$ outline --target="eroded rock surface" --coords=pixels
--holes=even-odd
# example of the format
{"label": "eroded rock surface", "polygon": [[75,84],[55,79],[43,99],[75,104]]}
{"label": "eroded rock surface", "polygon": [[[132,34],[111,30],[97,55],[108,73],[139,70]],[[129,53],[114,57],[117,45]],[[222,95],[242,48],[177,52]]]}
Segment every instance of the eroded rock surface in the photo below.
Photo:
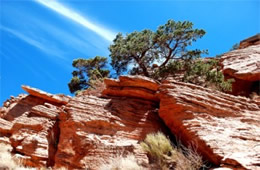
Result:
{"label": "eroded rock surface", "polygon": [[119,80],[111,79],[105,79],[105,83],[107,88],[102,92],[103,95],[114,96],[131,97],[143,99],[157,102],[159,101],[155,94],[156,94],[157,91],[159,87],[159,84],[153,80],[149,78],[141,76],[121,76],[120,75]]}
{"label": "eroded rock surface", "polygon": [[228,52],[223,55],[220,60],[220,63],[222,66],[223,73],[228,80],[228,78],[232,78],[236,81],[232,84],[232,94],[237,95],[245,96],[249,96],[253,93],[260,95],[260,36],[258,33],[258,35],[251,37],[250,38],[243,41],[241,41],[239,49]]}
{"label": "eroded rock surface", "polygon": [[260,80],[260,44],[258,45],[250,46],[246,48],[236,50],[226,53],[222,56],[220,61],[223,66],[223,73],[232,77],[243,80],[251,81],[255,81]]}
{"label": "eroded rock surface", "polygon": [[83,94],[72,98],[67,96],[50,94],[34,88],[22,86],[30,95],[21,95],[16,98],[12,98],[4,103],[4,107],[0,108],[0,143],[12,144],[14,157],[21,159],[26,165],[35,167],[44,166],[58,168],[64,167],[70,169],[97,169],[119,155],[123,156],[133,152],[139,164],[149,169],[148,159],[145,153],[140,149],[139,142],[143,140],[148,133],[166,130],[161,120],[171,129],[172,133],[186,145],[193,143],[204,158],[218,167],[250,169],[257,169],[260,165],[260,127],[260,101],[226,94],[194,85],[170,80],[164,84],[160,84],[150,79],[139,76],[121,76],[119,80],[105,79],[106,88],[103,92],[101,97]]}
{"label": "eroded rock surface", "polygon": [[239,49],[241,49],[245,48],[249,46],[255,45],[259,45],[260,43],[260,34],[259,33],[255,35],[244,40],[240,42],[239,47]]}
{"label": "eroded rock surface", "polygon": [[72,99],[66,106],[66,116],[62,116],[60,124],[60,140],[57,153],[55,159],[55,167],[85,168],[98,169],[100,165],[108,163],[111,159],[120,155],[125,155],[129,153],[134,153],[139,163],[144,166],[148,167],[148,159],[144,152],[140,149],[139,142],[143,140],[147,134],[163,130],[163,125],[158,116],[157,111],[158,102],[153,102],[159,100],[154,96],[159,86],[157,83],[150,79],[138,76],[121,76],[118,80],[110,79],[106,79],[105,82],[107,88],[103,91],[103,96],[107,98],[100,98],[93,96],[79,96]]}
{"label": "eroded rock surface", "polygon": [[61,97],[56,95],[52,95],[43,91],[27,86],[23,86],[24,89],[29,92],[29,95],[19,95],[17,98],[11,97],[11,99],[6,101],[1,109],[0,128],[0,143],[6,143],[11,144],[13,148],[13,153],[15,157],[20,159],[28,166],[38,167],[43,166],[54,166],[54,156],[56,152],[59,132],[58,125],[58,121],[57,123],[59,113],[62,112],[62,103],[67,103],[63,101],[68,101],[69,97]]}
{"label": "eroded rock surface", "polygon": [[191,84],[178,82],[171,80],[161,86],[159,95],[160,101],[160,105],[159,114],[166,124],[177,137],[185,144],[195,144],[199,152],[212,163],[226,167],[249,169],[257,169],[260,165],[260,159],[259,155],[260,151],[260,102],[254,101],[247,98],[233,96]]}
{"label": "eroded rock surface", "polygon": [[84,168],[97,169],[103,164],[110,162],[114,157],[126,155],[133,152],[139,163],[145,167],[149,167],[147,155],[140,149],[139,142],[143,140],[148,133],[164,130],[162,121],[160,120],[157,112],[158,100],[155,96],[156,91],[159,86],[157,83],[147,78],[126,76],[122,76],[118,82],[117,87],[122,89],[126,86],[130,88],[132,92],[138,91],[129,95],[124,90],[117,93],[111,90],[110,83],[117,83],[117,81],[111,79],[105,81],[108,88],[105,93],[106,98],[102,98],[89,95],[83,95],[72,98],[61,95],[55,95],[27,86],[21,86],[30,94],[14,98],[6,102],[4,107],[1,108],[0,129],[0,142],[11,144],[13,148],[13,153],[15,157],[20,159],[28,166],[38,167],[42,166],[59,168],[64,167],[70,169],[80,169]]}
{"label": "eroded rock surface", "polygon": [[145,154],[139,148],[138,142],[143,140],[148,133],[155,132],[162,129],[162,125],[157,114],[156,109],[153,102],[138,99],[124,98],[117,98],[103,99],[92,96],[82,96],[71,99],[66,108],[67,114],[66,118],[60,122],[60,140],[57,153],[55,157],[55,167],[85,168],[96,169],[101,165],[107,163],[114,157],[121,155],[125,155],[128,153],[134,153],[139,163],[144,165],[148,163],[148,160]]}
{"label": "eroded rock surface", "polygon": [[68,97],[64,95],[55,95],[39,90],[38,89],[27,86],[24,86],[23,84],[22,88],[31,95],[37,97],[42,98],[40,99],[45,99],[47,101],[58,104],[67,104],[69,100],[69,97]]}

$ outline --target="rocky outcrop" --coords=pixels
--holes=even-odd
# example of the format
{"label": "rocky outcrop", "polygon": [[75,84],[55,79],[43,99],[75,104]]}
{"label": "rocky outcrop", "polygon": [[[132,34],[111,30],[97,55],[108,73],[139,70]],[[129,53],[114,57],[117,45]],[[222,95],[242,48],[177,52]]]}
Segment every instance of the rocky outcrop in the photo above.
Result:
{"label": "rocky outcrop", "polygon": [[260,159],[259,155],[260,151],[260,128],[260,103],[243,97],[238,97],[226,94],[191,84],[178,82],[171,80],[161,86],[158,96],[160,99],[160,105],[159,114],[166,124],[177,137],[180,140],[187,145],[191,144],[195,145],[198,151],[205,158],[216,165],[220,165],[223,167],[227,167],[247,169],[257,169],[260,165]]}
{"label": "rocky outcrop", "polygon": [[[158,116],[156,107],[157,103],[149,99],[155,98],[154,94],[160,85],[147,78],[127,76],[122,76],[118,80],[110,79],[106,79],[105,83],[107,87],[103,92],[104,98],[100,98],[93,96],[79,96],[72,99],[66,106],[66,116],[63,116],[60,123],[60,140],[57,153],[55,157],[55,167],[68,167],[77,169],[82,168],[97,169],[100,165],[108,163],[112,159],[120,155],[125,155],[129,153],[134,153],[139,163],[144,166],[148,166],[148,160],[144,152],[139,147],[138,143],[144,139],[146,134],[163,130],[163,125]],[[127,93],[130,91],[125,87],[129,87],[133,91],[139,91],[134,93]],[[147,97],[148,94],[153,97]]]}
{"label": "rocky outcrop", "polygon": [[38,89],[27,86],[24,86],[23,84],[22,88],[31,95],[37,97],[47,100],[49,102],[59,104],[67,104],[69,99],[67,96],[63,95],[55,95],[39,90]]}
{"label": "rocky outcrop", "polygon": [[[28,166],[37,167],[42,166],[59,168],[64,167],[70,169],[80,169],[84,168],[93,169],[97,169],[103,164],[110,162],[113,158],[126,155],[133,152],[138,162],[142,167],[149,167],[147,155],[140,149],[139,142],[143,140],[148,133],[160,131],[164,131],[164,126],[157,113],[158,99],[155,94],[159,86],[156,82],[147,78],[126,76],[122,76],[119,80],[107,79],[105,81],[107,88],[103,94],[103,98],[87,95],[82,95],[72,98],[61,95],[53,95],[37,89],[26,86],[22,86],[30,95],[23,95],[17,99],[13,98],[5,103],[5,107],[1,108],[0,129],[0,143],[9,143],[13,148],[13,153],[15,157],[20,159]],[[114,87],[120,90],[116,93]]]}
{"label": "rocky outcrop", "polygon": [[7,135],[11,133],[11,129],[13,125],[12,122],[7,121],[7,120],[0,118],[0,133],[4,135]]}
{"label": "rocky outcrop", "polygon": [[245,48],[249,46],[255,45],[259,45],[260,43],[260,34],[257,34],[244,40],[240,42],[239,47],[239,49],[241,49]]}
{"label": "rocky outcrop", "polygon": [[156,94],[157,91],[159,87],[159,84],[153,80],[149,78],[141,76],[121,76],[120,75],[119,80],[110,79],[106,79],[104,80],[107,88],[102,92],[103,96],[107,95],[112,96],[132,97],[137,98],[158,102],[159,101],[155,94]]}
{"label": "rocky outcrop", "polygon": [[[241,49],[231,51],[231,52],[226,53],[221,57],[220,62],[224,74],[226,78],[232,78],[236,81],[233,83],[232,90],[232,94],[245,96],[249,96],[251,92],[260,93],[260,44],[258,43],[249,43],[252,41],[246,40],[245,40],[241,42],[240,46],[245,42],[249,42],[247,46],[240,47]],[[258,35],[250,38],[253,38],[254,42],[260,42],[260,36]]]}
{"label": "rocky outcrop", "polygon": [[97,169],[101,165],[109,162],[113,158],[119,155],[125,155],[129,153],[134,153],[139,163],[144,165],[148,163],[148,160],[145,154],[139,148],[138,142],[143,140],[147,133],[156,132],[163,127],[157,115],[156,108],[152,102],[139,99],[123,98],[117,98],[103,99],[92,96],[81,96],[72,99],[66,107],[67,114],[60,123],[60,136],[57,153],[55,157],[55,167],[68,167],[76,169],[83,168]]}
{"label": "rocky outcrop", "polygon": [[230,52],[226,53],[222,56],[220,61],[223,66],[223,73],[232,77],[243,80],[251,81],[255,81],[260,80],[260,44],[258,45],[252,46],[242,49],[235,50]]}
{"label": "rocky outcrop", "polygon": [[[58,125],[58,116],[62,111],[62,105],[68,101],[70,97],[63,96],[53,95],[34,88],[31,88],[27,86],[22,86],[30,95],[21,95],[16,98],[12,97],[11,99],[6,101],[1,109],[0,127],[0,143],[8,143],[12,145],[13,149],[14,156],[18,158],[28,166],[37,166],[35,167],[44,166],[54,166],[54,156],[56,152],[57,148],[57,144],[59,132]],[[10,140],[5,140],[7,136]]]}
{"label": "rocky outcrop", "polygon": [[150,169],[149,160],[146,155],[140,148],[139,144],[150,132],[165,131],[164,122],[183,144],[187,145],[192,144],[204,158],[217,167],[228,167],[234,169],[257,169],[260,165],[260,145],[260,101],[248,99],[248,98],[230,95],[191,84],[168,80],[162,84],[141,76],[120,76],[119,80],[111,79],[105,79],[106,88],[100,97],[84,94],[74,97],[50,94],[37,89],[26,86],[22,86],[29,94],[19,96],[6,101],[0,111],[0,143],[10,144],[13,148],[12,152],[15,157],[21,159],[25,165],[35,167],[43,166],[57,168],[64,167],[70,169],[97,169],[103,164],[109,163],[113,158],[133,153],[139,164],[145,168]]}

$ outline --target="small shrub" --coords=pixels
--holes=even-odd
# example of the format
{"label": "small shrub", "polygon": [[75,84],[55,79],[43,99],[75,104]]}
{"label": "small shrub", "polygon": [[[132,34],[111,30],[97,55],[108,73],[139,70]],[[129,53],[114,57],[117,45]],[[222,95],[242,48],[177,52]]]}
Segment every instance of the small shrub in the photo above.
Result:
{"label": "small shrub", "polygon": [[105,164],[101,166],[100,170],[140,170],[144,169],[142,167],[138,165],[136,158],[135,159],[134,155],[130,154],[125,157],[119,156],[113,159],[108,163],[110,164]]}
{"label": "small shrub", "polygon": [[148,134],[144,141],[141,143],[142,149],[148,153],[148,154],[152,159],[152,160],[156,162],[162,170],[170,169],[183,170],[196,170],[203,166],[203,162],[201,156],[197,153],[195,152],[193,148],[186,148],[180,144],[177,148],[177,146],[173,146],[170,141],[163,133],[159,132],[155,134]]}
{"label": "small shrub", "polygon": [[205,60],[197,59],[194,59],[190,60],[177,60],[172,62],[168,64],[166,68],[158,70],[154,73],[154,78],[156,79],[160,78],[165,79],[169,76],[172,76],[177,78],[177,80],[180,72],[182,75],[182,77],[179,81],[187,82],[199,85],[204,87],[208,87],[221,91],[225,92],[232,91],[232,82],[234,82],[234,79],[230,79],[226,80],[223,74],[220,70],[219,64],[217,59],[203,59]]}

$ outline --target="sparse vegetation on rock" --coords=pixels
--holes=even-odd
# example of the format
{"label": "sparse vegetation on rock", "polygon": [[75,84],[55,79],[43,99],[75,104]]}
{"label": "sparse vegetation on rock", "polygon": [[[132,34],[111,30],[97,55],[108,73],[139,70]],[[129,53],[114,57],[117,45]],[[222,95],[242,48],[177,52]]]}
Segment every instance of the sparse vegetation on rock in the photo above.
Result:
{"label": "sparse vegetation on rock", "polygon": [[145,139],[141,144],[143,150],[147,152],[151,159],[158,164],[159,164],[160,169],[165,170],[169,169],[184,170],[196,170],[202,167],[203,165],[202,157],[191,148],[185,148],[185,147],[181,145],[177,146],[172,145],[171,141],[163,134],[164,133],[159,132],[152,134],[148,134]]}

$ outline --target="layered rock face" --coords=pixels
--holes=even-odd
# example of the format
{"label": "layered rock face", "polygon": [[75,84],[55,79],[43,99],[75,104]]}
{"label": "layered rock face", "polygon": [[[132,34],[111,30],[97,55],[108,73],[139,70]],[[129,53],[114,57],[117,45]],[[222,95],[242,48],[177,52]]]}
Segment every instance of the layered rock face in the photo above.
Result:
{"label": "layered rock face", "polygon": [[[23,86],[23,89],[29,93],[29,95],[22,95],[17,98],[13,98],[5,103],[3,108],[1,108],[0,129],[0,143],[9,143],[13,148],[13,153],[17,158],[21,159],[24,164],[28,166],[38,167],[42,166],[59,168],[64,167],[70,169],[80,169],[84,168],[93,169],[98,169],[101,165],[109,162],[112,158],[133,153],[141,165],[149,168],[147,156],[140,148],[138,143],[144,139],[148,133],[165,130],[162,122],[159,118],[157,111],[158,103],[155,94],[159,86],[156,82],[146,78],[134,77],[121,77],[119,81],[110,79],[105,81],[107,88],[103,94],[103,98],[92,96],[84,95],[72,98],[60,95],[53,95],[34,88]],[[122,90],[117,92],[114,91],[115,88]]]}
{"label": "layered rock face", "polygon": [[103,91],[103,95],[115,96],[130,97],[145,99],[146,100],[158,102],[159,100],[155,95],[160,85],[153,80],[142,76],[121,76],[120,75],[119,80],[109,79],[105,79],[105,83],[107,88]]}
{"label": "layered rock face", "polygon": [[251,37],[252,41],[251,41],[249,37],[249,40],[245,40],[240,43],[240,49],[236,50],[226,53],[221,57],[220,62],[222,66],[223,70],[223,72],[226,78],[233,78],[236,80],[233,84],[232,90],[232,94],[239,95],[247,96],[251,93],[253,92],[260,93],[260,39],[260,35],[255,35],[257,36]]}
{"label": "layered rock face", "polygon": [[[186,145],[192,144],[203,157],[217,167],[229,167],[233,169],[259,169],[260,165],[260,100],[256,100],[227,94],[187,83],[170,80],[160,84],[153,80],[140,76],[121,76],[118,80],[110,79],[104,79],[106,87],[101,97],[92,96],[90,92],[74,97],[50,94],[37,89],[26,86],[21,87],[30,94],[17,96],[6,101],[0,111],[0,143],[12,144],[14,156],[22,160],[25,165],[35,167],[41,166],[59,168],[64,167],[70,169],[98,169],[101,165],[109,162],[112,158],[133,153],[137,159],[138,163],[147,169],[151,169],[146,155],[139,147],[139,142],[143,140],[147,134],[166,130],[161,120],[168,126],[173,134]],[[227,53],[222,56],[221,61],[226,78],[233,78],[237,81],[233,85],[233,94],[246,96],[253,92],[258,92],[260,77],[260,46],[254,42],[253,46],[244,45],[241,49]]]}
{"label": "layered rock face", "polygon": [[[125,155],[128,153],[134,153],[139,163],[145,166],[148,164],[148,160],[145,154],[139,147],[138,142],[143,140],[148,133],[156,132],[162,129],[163,126],[157,114],[156,103],[149,99],[155,99],[155,95],[151,96],[149,89],[153,89],[154,93],[158,89],[158,85],[151,80],[138,77],[132,77],[120,77],[119,81],[110,79],[105,80],[107,88],[102,94],[107,98],[100,98],[92,96],[82,96],[76,97],[70,100],[65,109],[67,113],[63,117],[62,121],[60,123],[60,130],[61,130],[57,153],[55,157],[55,167],[85,168],[96,169],[102,164],[108,163],[112,158],[121,155]],[[145,93],[149,94],[147,97]]]}
{"label": "layered rock face", "polygon": [[168,82],[160,86],[160,92],[158,96],[160,99],[160,105],[159,114],[166,124],[177,137],[179,139],[186,145],[192,144],[196,147],[198,152],[205,158],[216,165],[220,165],[223,167],[227,167],[247,169],[257,169],[260,165],[260,159],[259,155],[260,151],[260,102],[259,102],[242,97],[238,97],[207,89],[195,85],[168,80]]}
{"label": "layered rock face", "polygon": [[239,49],[241,49],[245,48],[249,46],[255,45],[259,45],[260,43],[260,34],[257,34],[244,40],[240,42],[239,47]]}
{"label": "layered rock face", "polygon": [[54,166],[54,157],[57,148],[55,144],[58,140],[59,131],[57,122],[58,116],[62,111],[62,105],[67,103],[69,98],[64,96],[53,95],[27,86],[23,86],[23,90],[24,89],[30,93],[30,95],[21,95],[17,98],[13,98],[5,102],[3,108],[1,108],[0,129],[0,141],[11,145],[13,149],[14,156],[20,159],[28,166]]}
{"label": "layered rock face", "polygon": [[[23,160],[26,165],[35,167],[46,166],[57,168],[64,167],[70,169],[97,169],[119,155],[123,156],[132,152],[142,166],[149,169],[148,158],[140,148],[138,143],[143,140],[148,133],[164,131],[164,126],[159,117],[164,121],[174,135],[186,145],[192,144],[204,158],[217,166],[224,167],[247,169],[257,169],[260,165],[259,148],[260,136],[260,101],[226,94],[191,84],[169,80],[160,85],[155,81],[139,76],[121,76],[119,80],[105,79],[106,88],[103,92],[103,98],[87,95],[83,95],[72,98],[60,95],[54,95],[26,86],[22,86],[30,95],[21,95],[4,103],[4,107],[0,111],[1,115],[0,122],[0,143],[8,143],[12,145],[15,157]],[[159,116],[157,111],[159,106]]]}

